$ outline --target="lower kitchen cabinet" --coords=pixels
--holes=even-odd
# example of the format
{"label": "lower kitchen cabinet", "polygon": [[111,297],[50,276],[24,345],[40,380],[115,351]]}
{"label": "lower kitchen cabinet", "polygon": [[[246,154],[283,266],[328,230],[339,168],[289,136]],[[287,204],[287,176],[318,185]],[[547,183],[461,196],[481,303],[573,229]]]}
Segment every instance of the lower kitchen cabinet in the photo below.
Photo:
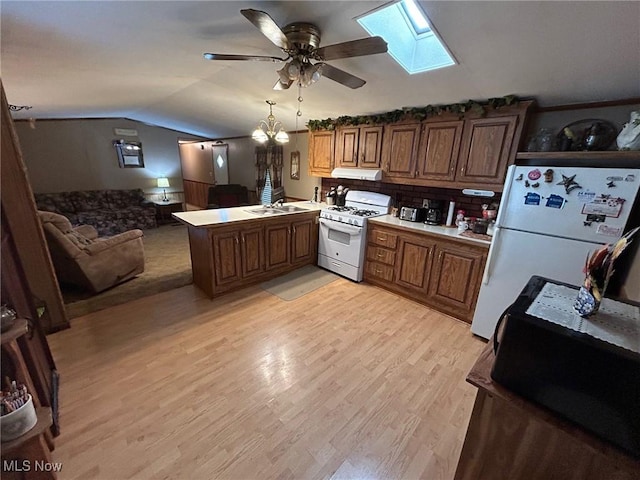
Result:
{"label": "lower kitchen cabinet", "polygon": [[427,237],[408,235],[401,235],[399,238],[397,255],[395,283],[414,295],[421,296],[428,293],[433,252],[435,247],[435,243],[431,238]]}
{"label": "lower kitchen cabinet", "polygon": [[218,294],[270,279],[306,264],[315,264],[317,259],[318,228],[317,224],[318,212],[292,214],[275,218],[240,221],[235,226],[225,225],[214,225],[202,227],[189,227],[189,236],[194,284],[212,298]]}
{"label": "lower kitchen cabinet", "polygon": [[300,264],[313,263],[317,256],[317,243],[318,231],[315,227],[313,219],[298,221],[293,221],[291,224],[292,235],[291,248],[291,264]]}
{"label": "lower kitchen cabinet", "polygon": [[445,239],[434,234],[416,233],[385,226],[375,225],[370,222],[366,255],[364,280],[424,304],[469,323],[471,323],[479,290],[481,277],[486,259],[488,248],[481,245],[475,245],[454,239]]}
{"label": "lower kitchen cabinet", "polygon": [[486,249],[471,248],[463,244],[438,243],[428,293],[428,299],[430,303],[460,319],[471,322],[474,311],[483,270],[486,258]]}
{"label": "lower kitchen cabinet", "polygon": [[290,245],[291,223],[281,223],[269,224],[265,226],[266,249],[265,260],[266,270],[271,270],[279,268],[286,267],[290,264]]}
{"label": "lower kitchen cabinet", "polygon": [[212,239],[215,258],[214,262],[215,268],[215,284],[218,286],[232,283],[238,281],[242,278],[241,259],[239,252],[239,231],[235,229],[217,233],[213,235]]}

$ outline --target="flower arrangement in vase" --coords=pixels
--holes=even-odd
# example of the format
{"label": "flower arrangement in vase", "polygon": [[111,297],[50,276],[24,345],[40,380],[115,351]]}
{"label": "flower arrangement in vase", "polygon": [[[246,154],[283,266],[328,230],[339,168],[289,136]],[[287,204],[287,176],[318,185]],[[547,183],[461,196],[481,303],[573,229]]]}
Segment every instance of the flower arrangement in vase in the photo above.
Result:
{"label": "flower arrangement in vase", "polygon": [[608,244],[593,252],[590,257],[587,256],[586,263],[583,271],[585,274],[585,279],[579,290],[578,295],[574,304],[574,310],[580,315],[585,317],[597,312],[599,308],[611,277],[614,271],[614,265],[616,260],[624,250],[630,243],[633,237],[640,229],[640,227],[636,227],[628,232],[613,244]]}

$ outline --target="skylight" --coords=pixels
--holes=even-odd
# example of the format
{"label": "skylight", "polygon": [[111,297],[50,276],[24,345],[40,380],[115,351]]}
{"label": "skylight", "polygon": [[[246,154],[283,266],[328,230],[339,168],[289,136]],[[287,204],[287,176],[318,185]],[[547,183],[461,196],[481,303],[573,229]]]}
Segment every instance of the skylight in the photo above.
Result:
{"label": "skylight", "polygon": [[381,36],[387,42],[390,55],[410,74],[418,73],[450,66],[456,63],[442,42],[431,27],[426,16],[414,0],[402,0],[369,13],[357,19],[361,26],[372,36]]}

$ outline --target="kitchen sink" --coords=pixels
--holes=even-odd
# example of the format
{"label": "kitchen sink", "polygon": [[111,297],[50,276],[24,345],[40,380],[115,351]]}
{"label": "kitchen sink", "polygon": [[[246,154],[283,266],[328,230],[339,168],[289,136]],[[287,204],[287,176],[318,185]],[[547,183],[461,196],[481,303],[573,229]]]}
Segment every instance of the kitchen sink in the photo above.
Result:
{"label": "kitchen sink", "polygon": [[275,209],[280,210],[287,213],[296,212],[307,211],[307,209],[303,208],[293,205],[283,205],[279,207],[275,207]]}
{"label": "kitchen sink", "polygon": [[280,214],[284,213],[283,211],[273,208],[268,208],[262,207],[264,208],[258,208],[249,210],[245,210],[249,213],[255,214],[258,215],[269,215]]}
{"label": "kitchen sink", "polygon": [[294,205],[282,205],[277,207],[264,207],[247,210],[246,211],[253,214],[258,215],[266,216],[267,215],[273,215],[291,213],[300,212],[308,210]]}

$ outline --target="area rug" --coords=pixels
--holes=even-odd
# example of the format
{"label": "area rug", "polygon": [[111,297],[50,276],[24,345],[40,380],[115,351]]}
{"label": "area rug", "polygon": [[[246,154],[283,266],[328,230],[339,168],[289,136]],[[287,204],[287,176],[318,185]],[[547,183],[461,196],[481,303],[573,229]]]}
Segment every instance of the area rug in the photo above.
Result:
{"label": "area rug", "polygon": [[260,285],[262,289],[286,301],[294,300],[342,277],[312,265],[307,265],[275,279],[265,282]]}
{"label": "area rug", "polygon": [[126,282],[96,295],[68,286],[62,286],[62,292],[68,318],[73,318],[137,299],[183,286],[192,283],[192,274],[187,227],[183,225],[166,225],[153,229],[145,230],[143,240],[145,255],[145,272]]}

